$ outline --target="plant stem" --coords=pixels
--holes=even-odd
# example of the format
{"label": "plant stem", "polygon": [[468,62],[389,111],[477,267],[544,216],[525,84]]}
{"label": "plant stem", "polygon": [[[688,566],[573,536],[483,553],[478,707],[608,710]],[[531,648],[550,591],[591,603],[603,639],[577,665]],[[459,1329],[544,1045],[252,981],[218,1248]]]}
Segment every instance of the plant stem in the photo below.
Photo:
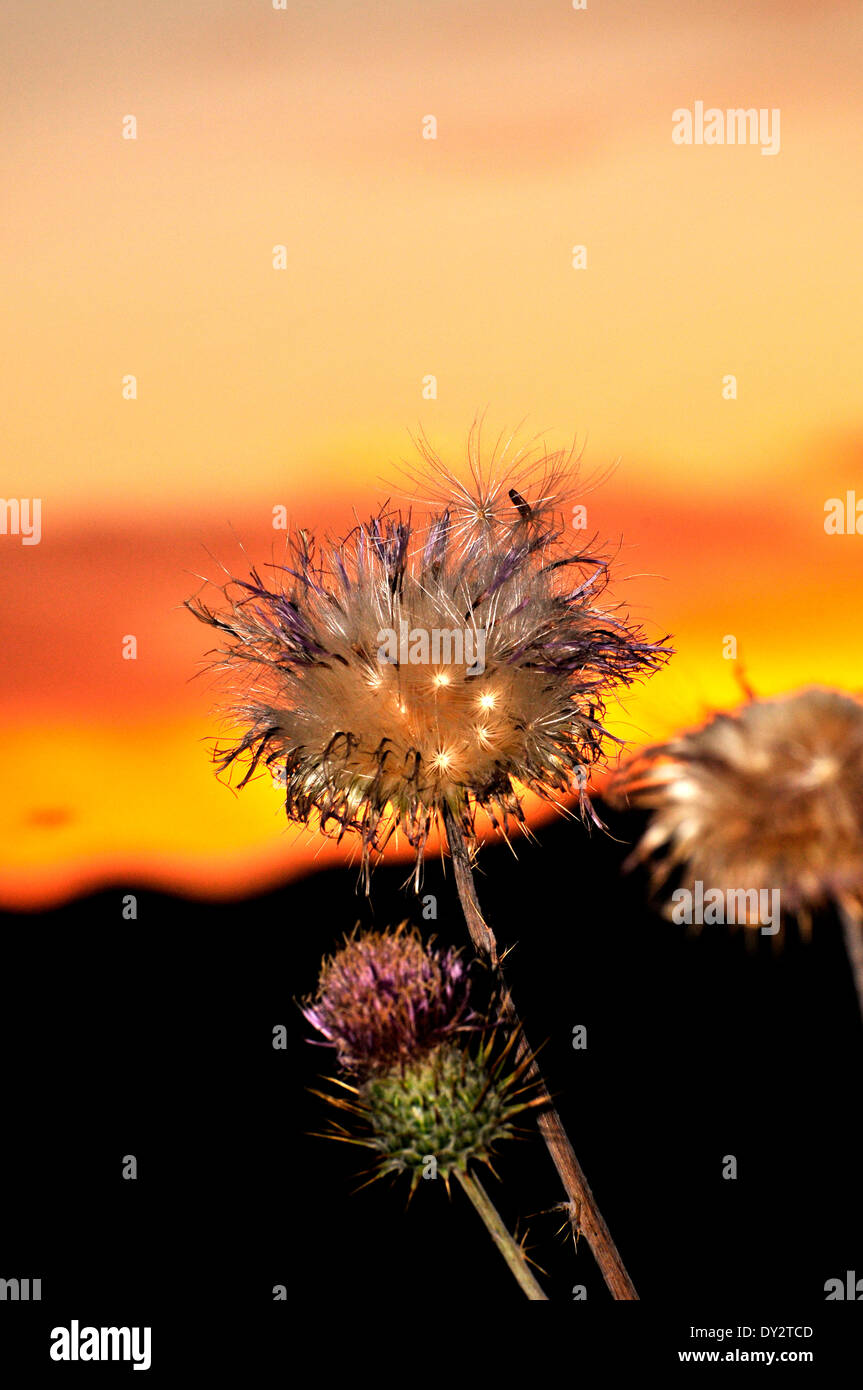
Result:
{"label": "plant stem", "polygon": [[533,1301],[548,1301],[547,1297],[530,1270],[522,1248],[511,1235],[478,1178],[465,1173],[456,1172],[457,1179],[485,1224],[494,1242],[526,1296]]}
{"label": "plant stem", "polygon": [[517,1032],[517,1057],[531,1059],[524,1075],[536,1084],[544,1103],[537,1117],[537,1124],[566,1192],[573,1233],[582,1232],[587,1240],[607,1287],[615,1300],[638,1301],[638,1295],[607,1227],[555,1107],[524,1032],[500,965],[494,933],[483,917],[475,890],[470,853],[463,829],[448,805],[444,810],[444,819],[457,888],[467,924],[475,949],[488,959],[501,984],[504,1017]]}
{"label": "plant stem", "polygon": [[859,904],[841,898],[838,905],[838,910],[843,932],[845,945],[855,983],[861,1013],[863,1017],[863,918]]}

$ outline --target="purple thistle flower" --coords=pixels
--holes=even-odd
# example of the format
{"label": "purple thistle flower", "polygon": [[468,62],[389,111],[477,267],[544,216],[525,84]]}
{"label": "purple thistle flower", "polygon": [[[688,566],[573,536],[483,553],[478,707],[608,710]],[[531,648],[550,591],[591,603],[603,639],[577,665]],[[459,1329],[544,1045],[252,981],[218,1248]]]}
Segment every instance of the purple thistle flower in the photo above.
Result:
{"label": "purple thistle flower", "polygon": [[412,1061],[473,1026],[474,1014],[469,1008],[470,983],[468,969],[455,949],[439,952],[426,945],[418,932],[403,923],[395,931],[354,933],[334,956],[323,962],[316,995],[301,1007],[305,1018],[337,1052],[340,1065],[346,1070],[368,1074]]}

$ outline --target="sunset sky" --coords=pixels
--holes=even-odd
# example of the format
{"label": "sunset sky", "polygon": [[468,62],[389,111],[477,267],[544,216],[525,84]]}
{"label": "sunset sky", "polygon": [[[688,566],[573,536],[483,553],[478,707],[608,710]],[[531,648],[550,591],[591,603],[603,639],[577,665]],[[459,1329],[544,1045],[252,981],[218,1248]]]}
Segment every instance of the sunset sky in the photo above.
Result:
{"label": "sunset sky", "polygon": [[[583,443],[585,476],[618,462],[612,477],[587,496],[588,524],[620,552],[613,589],[655,636],[672,632],[678,656],[612,715],[612,728],[635,742],[665,735],[741,698],[722,640],[733,633],[748,678],[760,695],[815,682],[863,690],[863,536],[824,534],[825,502],[863,488],[863,87],[863,12],[858,3],[599,3],[577,12],[568,0],[366,4],[215,0],[61,3],[6,0],[2,174],[8,200],[0,274],[8,348],[0,383],[4,440],[0,496],[42,499],[41,543],[0,533],[0,905],[39,907],[106,882],[157,885],[193,894],[240,894],[347,854],[285,825],[278,795],[265,779],[236,795],[213,777],[206,739],[217,731],[212,683],[200,671],[210,636],[179,607],[205,576],[270,558],[275,504],[310,529],[345,528],[387,494],[419,428],[457,466],[474,416],[485,411],[487,438],[517,426],[554,446]],[[701,100],[708,106],[780,109],[781,152],[765,158],[757,146],[675,146],[671,112]],[[125,635],[137,636],[138,660],[121,659]],[[572,268],[573,246],[587,247],[587,269]],[[726,375],[737,376],[737,400],[722,398]],[[437,377],[438,399],[422,398],[426,376]],[[421,137],[426,116],[437,119],[437,140]],[[122,396],[126,376],[137,378],[137,400]],[[138,138],[121,138],[131,114]]]}

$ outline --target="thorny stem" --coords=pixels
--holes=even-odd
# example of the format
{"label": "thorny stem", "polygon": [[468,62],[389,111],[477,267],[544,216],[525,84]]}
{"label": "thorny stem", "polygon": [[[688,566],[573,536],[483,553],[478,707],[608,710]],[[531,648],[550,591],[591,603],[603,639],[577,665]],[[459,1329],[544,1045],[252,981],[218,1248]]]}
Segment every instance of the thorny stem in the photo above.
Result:
{"label": "thorny stem", "polygon": [[515,1240],[506,1227],[488,1195],[477,1177],[456,1171],[456,1177],[486,1226],[494,1242],[529,1301],[548,1301],[547,1297],[530,1270],[523,1249]]}
{"label": "thorny stem", "polygon": [[863,919],[859,905],[846,900],[839,900],[838,911],[842,926],[845,945],[855,983],[861,1014],[863,1016]]}
{"label": "thorny stem", "polygon": [[[638,1295],[607,1227],[552,1100],[539,1067],[532,1053],[503,975],[494,934],[482,915],[474,884],[470,854],[463,829],[447,805],[444,809],[444,819],[457,888],[471,938],[476,950],[488,959],[502,986],[504,1017],[517,1032],[516,1050],[519,1060],[527,1056],[531,1059],[524,1077],[535,1082],[544,1103],[537,1116],[537,1123],[569,1200],[569,1211],[574,1234],[580,1232],[584,1234],[609,1290],[615,1300],[638,1301]],[[860,947],[863,955],[863,936]]]}

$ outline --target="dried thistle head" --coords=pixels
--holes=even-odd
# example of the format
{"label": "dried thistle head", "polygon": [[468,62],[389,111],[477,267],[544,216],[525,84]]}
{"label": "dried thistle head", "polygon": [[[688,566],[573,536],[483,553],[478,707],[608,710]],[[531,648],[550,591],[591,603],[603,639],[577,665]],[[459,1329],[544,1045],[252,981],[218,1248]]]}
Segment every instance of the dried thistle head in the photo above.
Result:
{"label": "dried thistle head", "polygon": [[288,818],[336,835],[359,834],[367,888],[370,858],[400,826],[415,851],[417,883],[427,837],[446,807],[472,838],[478,807],[506,834],[510,817],[522,821],[518,784],[552,801],[577,792],[583,816],[591,811],[585,790],[589,767],[603,756],[609,735],[602,724],[609,695],[656,670],[671,654],[664,642],[648,643],[626,616],[597,604],[608,577],[608,562],[573,546],[555,506],[565,491],[562,458],[547,457],[520,462],[515,471],[458,484],[446,470],[435,475],[441,490],[420,527],[402,513],[383,512],[320,550],[307,532],[297,529],[287,538],[288,556],[267,585],[257,571],[223,586],[224,607],[213,609],[197,598],[187,604],[195,616],[218,631],[223,641],[215,664],[228,678],[235,696],[231,712],[242,729],[234,745],[216,751],[220,769],[248,760],[242,786],[260,766],[283,771]]}
{"label": "dried thistle head", "polygon": [[702,727],[639,754],[620,770],[611,789],[612,797],[653,811],[647,828],[626,866],[649,860],[652,886],[659,889],[677,867],[682,869],[684,887],[698,880],[724,889],[779,889],[783,909],[808,922],[810,912],[832,901],[857,907],[863,906],[863,704],[837,691],[813,688],[781,698],[750,702],[733,714],[719,714]]}
{"label": "dried thistle head", "polygon": [[417,1059],[470,1026],[473,1016],[469,1008],[470,984],[468,969],[457,950],[438,951],[425,944],[418,931],[403,923],[395,931],[354,933],[336,954],[323,962],[316,995],[302,1005],[303,1016],[336,1050],[340,1066],[345,1070],[367,1074]]}
{"label": "dried thistle head", "polygon": [[368,1148],[377,1155],[373,1177],[408,1173],[413,1191],[433,1161],[433,1170],[449,1186],[450,1177],[476,1163],[491,1166],[499,1143],[518,1134],[517,1120],[529,1109],[543,1103],[535,1085],[523,1079],[532,1058],[514,1064],[515,1034],[503,1048],[493,1030],[473,1050],[445,1043],[400,1066],[374,1073],[356,1087],[342,1085],[352,1099],[320,1093],[333,1107],[351,1117],[348,1128],[336,1123],[328,1136]]}

